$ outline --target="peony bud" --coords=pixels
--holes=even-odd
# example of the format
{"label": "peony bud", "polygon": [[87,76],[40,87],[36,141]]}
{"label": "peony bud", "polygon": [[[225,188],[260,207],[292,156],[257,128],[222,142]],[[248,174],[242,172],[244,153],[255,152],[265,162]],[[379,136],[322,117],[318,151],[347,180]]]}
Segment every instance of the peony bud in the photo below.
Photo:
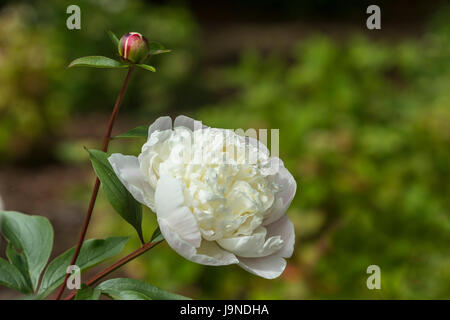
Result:
{"label": "peony bud", "polygon": [[121,57],[125,60],[134,63],[142,63],[149,54],[149,47],[147,39],[139,33],[135,32],[130,32],[122,36],[119,43],[118,50]]}

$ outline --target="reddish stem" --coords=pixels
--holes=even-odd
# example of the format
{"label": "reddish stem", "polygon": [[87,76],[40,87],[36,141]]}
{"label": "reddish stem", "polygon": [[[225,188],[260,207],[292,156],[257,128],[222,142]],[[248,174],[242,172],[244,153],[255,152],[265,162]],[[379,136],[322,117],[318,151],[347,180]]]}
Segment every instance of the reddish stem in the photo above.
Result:
{"label": "reddish stem", "polygon": [[[164,240],[148,243],[143,244],[140,248],[134,251],[128,255],[102,271],[90,279],[85,283],[88,286],[95,284],[98,281],[111,273],[130,261],[138,257],[158,244]],[[66,300],[70,300],[74,298],[77,292],[76,290],[73,290],[68,296],[63,299]]]}
{"label": "reddish stem", "polygon": [[[126,77],[121,90],[117,98],[107,126],[103,141],[102,151],[105,152],[107,151],[109,143],[111,136],[112,129],[116,118],[120,108],[123,97],[127,89],[130,78],[134,70],[134,66],[131,66],[128,70]],[[76,249],[71,261],[70,265],[75,265],[83,243],[84,241],[95,203],[98,192],[99,191],[100,181],[97,176],[95,183],[93,191],[91,197],[89,205],[85,218],[81,233],[78,241]],[[65,289],[70,273],[67,273],[65,277],[64,281],[59,290],[57,295],[56,300],[60,299]]]}

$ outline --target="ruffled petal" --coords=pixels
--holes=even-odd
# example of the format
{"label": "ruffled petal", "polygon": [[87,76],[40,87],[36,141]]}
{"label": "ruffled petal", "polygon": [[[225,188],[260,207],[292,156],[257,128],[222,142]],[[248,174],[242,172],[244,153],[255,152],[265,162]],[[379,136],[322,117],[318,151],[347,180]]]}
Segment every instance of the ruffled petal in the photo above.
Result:
{"label": "ruffled petal", "polygon": [[239,266],[245,270],[251,273],[264,278],[268,279],[272,279],[276,278],[281,275],[284,270],[286,266],[286,261],[279,255],[275,254],[270,256],[258,258],[243,258],[239,257]]}
{"label": "ruffled petal", "polygon": [[137,157],[133,156],[124,155],[116,153],[111,155],[108,160],[120,181],[136,200],[155,211],[154,204],[155,191],[147,181],[141,172],[139,162]]}
{"label": "ruffled petal", "polygon": [[278,158],[271,158],[272,170],[277,170],[274,177],[274,182],[280,186],[280,191],[278,191],[275,197],[275,200],[272,206],[265,215],[263,225],[268,225],[276,221],[282,217],[286,212],[292,201],[295,195],[296,191],[297,185],[295,180],[288,170],[284,167],[283,162]]}
{"label": "ruffled petal", "polygon": [[174,122],[174,128],[176,127],[180,127],[182,126],[190,129],[193,131],[204,128],[208,128],[208,126],[202,124],[202,122],[183,115],[177,116]]}
{"label": "ruffled petal", "polygon": [[280,250],[283,246],[283,241],[279,235],[272,235],[266,238],[267,233],[266,228],[260,227],[255,230],[253,234],[249,236],[242,236],[231,238],[217,240],[217,243],[223,248],[231,252],[240,257],[264,257],[272,254]]}
{"label": "ruffled petal", "polygon": [[248,140],[250,144],[256,147],[259,152],[263,152],[267,157],[270,153],[267,147],[264,143],[259,140],[252,137],[248,137],[249,140]]}
{"label": "ruffled petal", "polygon": [[235,255],[222,249],[214,242],[202,240],[200,247],[196,248],[190,243],[182,239],[177,232],[172,229],[167,221],[158,217],[158,221],[161,232],[171,248],[185,258],[193,262],[205,265],[217,266],[235,264],[239,263],[239,262]]}
{"label": "ruffled petal", "polygon": [[148,136],[148,138],[149,140],[153,132],[158,131],[156,130],[162,131],[170,129],[172,129],[172,121],[171,117],[167,116],[162,116],[164,117],[160,117],[153,122],[149,127]]}
{"label": "ruffled petal", "polygon": [[261,152],[267,156],[269,156],[269,152],[270,153],[267,147],[264,143],[257,139],[249,135],[248,136],[236,135],[236,137],[242,141],[242,142],[247,143],[251,146],[255,148],[257,150],[254,152]]}
{"label": "ruffled petal", "polygon": [[183,192],[183,188],[180,182],[171,176],[163,176],[158,181],[155,194],[155,204],[158,221],[163,220],[171,230],[179,236],[184,241],[197,248],[200,246],[202,240],[199,228],[196,220],[190,209],[185,205]]}
{"label": "ruffled petal", "polygon": [[293,224],[287,215],[285,215],[279,219],[275,222],[267,226],[267,237],[269,238],[275,236],[279,236],[283,242],[282,248],[276,254],[284,258],[288,258],[292,256],[294,248],[295,238],[295,232]]}

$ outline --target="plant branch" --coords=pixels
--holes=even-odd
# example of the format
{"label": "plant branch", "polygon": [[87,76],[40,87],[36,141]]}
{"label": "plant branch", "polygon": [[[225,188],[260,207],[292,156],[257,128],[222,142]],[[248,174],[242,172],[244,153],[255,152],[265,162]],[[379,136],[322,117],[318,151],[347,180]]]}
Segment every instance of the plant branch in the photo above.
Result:
{"label": "plant branch", "polygon": [[[153,242],[143,244],[140,248],[134,251],[102,271],[90,279],[85,283],[87,286],[91,286],[103,278],[119,268],[129,262],[138,257],[155,246],[164,240],[159,241]],[[74,298],[78,290],[73,290],[68,296],[63,299],[66,300],[70,300]]]}
{"label": "plant branch", "polygon": [[[129,82],[131,76],[134,70],[134,66],[130,66],[121,90],[117,98],[107,126],[103,141],[102,151],[107,152],[113,126],[121,105],[123,97],[127,89]],[[100,181],[97,176],[95,183],[93,191],[91,196],[90,201],[82,229],[77,245],[76,249],[71,261],[70,265],[75,265],[83,243],[84,241],[95,203],[98,194],[100,183]],[[65,289],[70,273],[67,273],[65,277],[64,281],[59,290],[57,295],[56,300],[60,299]]]}

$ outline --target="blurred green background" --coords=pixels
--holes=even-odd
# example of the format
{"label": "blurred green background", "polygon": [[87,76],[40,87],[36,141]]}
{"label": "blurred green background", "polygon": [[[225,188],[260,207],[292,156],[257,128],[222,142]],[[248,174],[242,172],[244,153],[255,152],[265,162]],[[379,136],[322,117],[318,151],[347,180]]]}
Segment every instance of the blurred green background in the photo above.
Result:
{"label": "blurred green background", "polygon": [[[160,287],[196,298],[217,299],[338,299],[450,299],[450,222],[449,218],[450,108],[450,8],[442,2],[379,1],[382,14],[382,30],[371,31],[365,28],[367,1],[232,1],[212,3],[207,1],[88,1],[47,0],[43,1],[6,1],[0,8],[0,193],[8,209],[50,217],[56,233],[54,256],[76,243],[94,179],[84,146],[99,148],[106,122],[125,75],[124,70],[66,69],[67,64],[75,58],[87,55],[104,55],[112,57],[116,54],[105,32],[108,28],[119,35],[134,30],[173,49],[172,53],[152,58],[157,74],[138,70],[133,77],[114,133],[119,133],[140,125],[150,125],[157,116],[185,114],[200,119],[207,125],[230,128],[280,128],[280,156],[300,187],[288,213],[296,226],[296,251],[282,276],[275,280],[260,279],[234,266],[216,268],[198,265],[185,260],[164,244],[129,264],[117,274],[142,279]],[[140,246],[131,227],[122,221],[100,192],[89,233],[89,238],[113,235],[132,235],[127,251]],[[138,154],[143,140],[113,141],[110,151]],[[66,9],[72,3],[81,7],[81,30],[68,30]],[[381,268],[381,290],[368,290],[366,268],[373,263]],[[147,238],[156,225],[154,214],[147,210],[144,221]],[[0,286],[0,298],[15,298],[14,293]]]}

